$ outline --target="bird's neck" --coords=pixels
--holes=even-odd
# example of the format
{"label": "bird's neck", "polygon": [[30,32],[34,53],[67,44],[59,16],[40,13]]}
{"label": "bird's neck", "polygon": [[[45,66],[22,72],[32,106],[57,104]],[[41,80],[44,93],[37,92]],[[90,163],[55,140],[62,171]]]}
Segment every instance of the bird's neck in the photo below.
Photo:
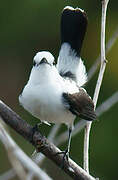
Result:
{"label": "bird's neck", "polygon": [[32,68],[30,76],[28,83],[36,85],[45,83],[46,82],[52,81],[52,79],[54,79],[57,74],[56,72],[56,68],[48,66],[46,67],[41,67],[40,69]]}

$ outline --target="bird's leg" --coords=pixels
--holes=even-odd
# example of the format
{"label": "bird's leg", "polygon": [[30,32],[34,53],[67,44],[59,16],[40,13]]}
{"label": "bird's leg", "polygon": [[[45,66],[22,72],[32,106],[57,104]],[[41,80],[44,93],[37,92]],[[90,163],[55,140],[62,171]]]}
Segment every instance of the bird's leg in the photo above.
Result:
{"label": "bird's leg", "polygon": [[61,166],[62,169],[64,166],[65,157],[68,162],[69,157],[70,148],[71,138],[72,130],[72,126],[68,128],[68,142],[67,149],[64,151],[62,151],[56,154],[63,154],[63,160]]}
{"label": "bird's leg", "polygon": [[70,146],[72,134],[72,127],[69,127],[68,132],[69,132],[68,143],[68,148],[67,146],[68,152],[68,156],[70,151]]}
{"label": "bird's leg", "polygon": [[63,156],[64,160],[66,156],[67,161],[69,159],[70,145],[71,141],[72,127],[69,127],[68,130],[68,143],[67,148],[64,152],[64,158]]}

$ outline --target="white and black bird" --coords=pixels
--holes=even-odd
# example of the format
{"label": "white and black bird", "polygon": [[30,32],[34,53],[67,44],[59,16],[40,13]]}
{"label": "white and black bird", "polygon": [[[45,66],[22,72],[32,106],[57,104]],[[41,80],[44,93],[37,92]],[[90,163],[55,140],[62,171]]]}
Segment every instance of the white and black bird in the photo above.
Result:
{"label": "white and black bird", "polygon": [[40,119],[41,122],[48,123],[53,123],[58,124],[63,123],[67,125],[69,130],[69,134],[68,147],[65,153],[69,154],[71,135],[74,120],[77,116],[86,120],[89,121],[96,119],[96,114],[95,114],[93,101],[82,86],[86,83],[87,79],[87,75],[85,66],[82,61],[80,55],[81,50],[87,26],[87,15],[82,9],[78,8],[75,9],[67,5],[63,10],[61,18],[61,47],[56,67],[54,64],[54,58],[52,54],[48,51],[44,51],[38,52],[35,56],[33,60],[33,66],[28,82],[24,88],[22,93],[19,97],[20,104],[29,112],[35,117]]}

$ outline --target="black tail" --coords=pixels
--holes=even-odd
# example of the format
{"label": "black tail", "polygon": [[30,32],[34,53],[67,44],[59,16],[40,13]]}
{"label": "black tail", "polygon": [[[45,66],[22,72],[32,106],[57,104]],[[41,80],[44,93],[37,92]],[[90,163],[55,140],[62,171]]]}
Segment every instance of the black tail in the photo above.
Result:
{"label": "black tail", "polygon": [[67,6],[68,7],[65,7],[62,13],[61,22],[61,44],[65,43],[65,42],[70,44],[71,48],[78,54],[76,55],[80,55],[81,50],[82,46],[82,42],[83,42],[87,26],[87,17],[86,13],[82,10],[78,8],[75,9],[71,7]]}

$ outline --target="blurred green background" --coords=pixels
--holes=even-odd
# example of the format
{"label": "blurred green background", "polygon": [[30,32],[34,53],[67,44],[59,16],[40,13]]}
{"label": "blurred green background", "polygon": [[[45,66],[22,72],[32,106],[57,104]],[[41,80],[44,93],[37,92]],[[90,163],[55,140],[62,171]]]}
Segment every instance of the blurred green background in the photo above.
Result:
{"label": "blurred green background", "polygon": [[[89,20],[88,28],[84,42],[82,52],[82,57],[85,61],[85,63],[88,71],[100,53],[100,40],[101,6],[100,1],[94,0],[89,1],[83,0],[42,0],[5,0],[0,2],[0,98],[23,118],[25,119],[33,125],[38,121],[26,112],[19,104],[18,97],[27,81],[32,65],[32,60],[36,52],[43,50],[49,50],[57,59],[60,46],[60,15],[62,10],[66,5],[70,5],[74,7],[80,7],[87,12]],[[103,180],[114,180],[118,179],[118,169],[117,171],[118,158],[118,103],[109,110],[100,117],[99,116],[99,121],[94,122],[92,128],[90,139],[90,170],[91,174]],[[99,96],[98,105],[100,104],[118,90],[118,62],[117,58],[118,54],[118,41],[117,41],[107,55],[108,62]],[[106,41],[108,41],[118,25],[118,4],[116,0],[114,1],[110,1],[107,14],[106,35]],[[84,130],[72,139],[71,150],[70,157],[82,166],[83,146],[83,140]],[[46,159],[42,167],[56,180],[62,179],[65,180],[70,178],[66,175],[50,161]],[[34,149],[32,146],[16,133],[10,129],[12,136],[28,155],[31,155]],[[0,141],[0,175],[11,167],[8,161],[6,153],[3,146]],[[87,90],[92,97],[97,79],[98,72],[97,72],[87,86]],[[41,130],[44,135],[47,135],[51,128],[44,125],[42,125]],[[66,143],[59,147],[63,150],[66,146]],[[62,130],[66,130],[66,127],[62,125]],[[14,180],[19,178],[15,177]]]}

